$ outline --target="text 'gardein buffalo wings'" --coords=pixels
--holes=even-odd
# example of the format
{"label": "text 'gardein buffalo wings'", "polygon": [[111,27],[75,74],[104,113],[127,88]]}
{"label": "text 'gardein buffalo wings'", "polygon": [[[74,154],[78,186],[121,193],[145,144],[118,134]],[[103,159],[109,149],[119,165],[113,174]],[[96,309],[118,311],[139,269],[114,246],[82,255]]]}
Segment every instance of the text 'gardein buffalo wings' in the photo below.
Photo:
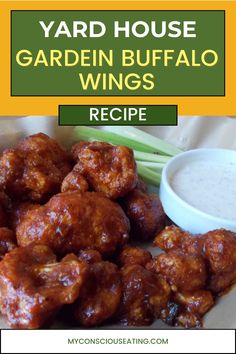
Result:
{"label": "text 'gardein buffalo wings'", "polygon": [[[148,193],[147,187],[137,174],[136,163],[131,149],[102,142],[79,142],[72,147],[71,152],[67,152],[53,139],[44,134],[40,133],[23,139],[17,146],[4,151],[0,158],[0,311],[7,319],[10,326],[14,328],[45,328],[51,325],[58,316],[72,326],[89,327],[112,323],[119,323],[126,326],[144,326],[151,325],[155,319],[161,319],[171,326],[198,327],[202,325],[202,317],[215,303],[217,296],[236,281],[236,234],[225,230],[216,230],[203,235],[194,236],[174,226],[165,227],[168,222],[158,195]],[[164,252],[154,257],[144,248],[133,245],[135,241],[144,242],[154,240],[154,245]]]}

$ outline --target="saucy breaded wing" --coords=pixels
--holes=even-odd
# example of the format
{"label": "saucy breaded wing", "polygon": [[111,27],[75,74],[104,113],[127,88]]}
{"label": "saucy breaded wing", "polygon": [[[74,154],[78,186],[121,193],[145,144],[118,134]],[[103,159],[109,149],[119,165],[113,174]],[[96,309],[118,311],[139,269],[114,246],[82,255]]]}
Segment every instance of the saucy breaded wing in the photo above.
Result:
{"label": "saucy breaded wing", "polygon": [[99,193],[93,192],[88,192],[82,193],[75,191],[73,192],[67,192],[58,194],[51,198],[49,202],[43,206],[30,212],[18,225],[16,229],[17,241],[20,246],[25,246],[36,241],[48,245],[56,254],[63,255],[72,252],[76,254],[82,249],[93,248],[105,255],[111,255],[128,241],[129,227],[129,222],[120,206]]}
{"label": "saucy breaded wing", "polygon": [[85,178],[74,168],[64,179],[61,186],[61,192],[73,191],[77,191],[84,192],[88,191],[89,187],[87,182]]}
{"label": "saucy breaded wing", "polygon": [[192,291],[204,288],[206,284],[207,278],[207,273],[206,266],[204,258],[198,255],[194,254],[186,254],[178,250],[170,252],[161,254],[153,258],[151,262],[147,264],[146,268],[157,273],[162,275],[167,281],[170,285],[173,291]]}
{"label": "saucy breaded wing", "polygon": [[186,311],[197,314],[202,317],[214,304],[214,300],[212,295],[210,291],[204,290],[196,290],[198,291],[181,293],[176,293],[174,297],[176,303],[180,304],[185,310]]}
{"label": "saucy breaded wing", "polygon": [[204,290],[195,290],[197,291],[180,293],[181,292],[172,293],[171,299],[168,303],[166,308],[162,310],[161,317],[162,320],[169,325],[174,326],[179,326],[187,328],[197,328],[202,327],[202,317],[211,309],[214,304],[214,299],[210,291]]}
{"label": "saucy breaded wing", "polygon": [[169,325],[174,326],[179,326],[187,328],[198,328],[202,327],[202,317],[211,309],[214,304],[214,299],[210,291],[204,290],[196,290],[196,291],[184,293],[175,293],[171,300],[161,314],[161,319]]}
{"label": "saucy breaded wing", "polygon": [[37,245],[33,244],[22,248],[17,248],[8,253],[0,263],[0,311],[6,316],[10,326],[14,328],[20,328],[33,329],[42,327],[48,325],[63,305],[73,303],[79,295],[80,289],[86,279],[88,269],[88,265],[84,262],[80,261],[74,254],[68,255],[59,262],[57,262],[56,257],[47,245]]}
{"label": "saucy breaded wing", "polygon": [[154,273],[149,271],[140,265],[129,265],[123,267],[121,270],[123,287],[121,303],[118,316],[122,324],[129,326],[140,326],[149,325],[153,322],[155,318],[159,318],[162,310],[166,307],[169,300],[171,291],[170,287],[163,277]]}
{"label": "saucy breaded wing", "polygon": [[116,312],[120,303],[122,290],[121,276],[116,265],[110,262],[98,261],[100,262],[95,262],[89,265],[89,272],[88,279],[82,289],[77,301],[73,306],[75,320],[80,324],[87,327],[99,325],[112,318]]}
{"label": "saucy breaded wing", "polygon": [[27,217],[28,213],[29,213],[33,210],[35,210],[42,207],[40,204],[38,204],[30,202],[15,202],[17,203],[13,203],[9,211],[8,210],[9,224],[11,228],[11,229],[15,231],[18,224],[22,222],[25,217]]}
{"label": "saucy breaded wing", "polygon": [[39,133],[22,139],[15,148],[5,150],[0,157],[0,186],[13,200],[26,200],[39,202],[47,200],[51,195],[60,191],[61,184],[65,176],[69,173],[72,168],[72,165],[69,154],[53,139],[42,133]]}
{"label": "saucy breaded wing", "polygon": [[166,216],[162,207],[161,201],[157,195],[153,194],[147,194],[138,189],[134,189],[123,198],[121,199],[120,203],[123,209],[128,217],[130,221],[131,227],[131,238],[142,241],[148,241],[153,239],[155,235],[159,232],[165,227],[166,223]]}
{"label": "saucy breaded wing", "polygon": [[157,234],[152,244],[157,247],[166,252],[174,250],[181,250],[184,252],[191,254],[199,254],[199,255],[203,253],[203,240],[202,235],[193,235],[173,225],[169,226],[166,226],[161,232]]}
{"label": "saucy breaded wing", "polygon": [[114,146],[110,144],[102,142],[95,141],[93,142],[80,142],[72,147],[72,154],[74,159],[77,163],[74,169],[84,176],[88,182],[89,185],[94,191],[101,192],[111,199],[116,199],[125,195],[137,186],[138,179],[136,165],[133,154],[133,151],[127,147],[123,146]]}
{"label": "saucy breaded wing", "polygon": [[222,229],[209,232],[203,236],[204,240],[204,252],[209,264],[211,274],[209,287],[211,291],[215,293],[219,293],[223,291],[235,282],[236,282],[236,234],[232,232]]}
{"label": "saucy breaded wing", "polygon": [[175,298],[175,302],[180,305],[178,314],[175,320],[175,326],[180,326],[186,328],[198,328],[202,327],[202,319],[205,314],[213,307],[214,303],[214,299],[210,291],[203,290],[199,290],[191,293],[176,293]]}
{"label": "saucy breaded wing", "polygon": [[100,262],[102,261],[102,257],[100,253],[96,250],[92,249],[83,249],[85,250],[80,250],[77,255],[79,259],[83,260],[84,261],[89,264],[95,263],[96,262]]}
{"label": "saucy breaded wing", "polygon": [[151,253],[148,251],[144,249],[137,247],[128,245],[124,247],[118,258],[118,263],[121,267],[129,265],[135,265],[133,264],[144,266],[149,262],[151,261],[152,257]]}

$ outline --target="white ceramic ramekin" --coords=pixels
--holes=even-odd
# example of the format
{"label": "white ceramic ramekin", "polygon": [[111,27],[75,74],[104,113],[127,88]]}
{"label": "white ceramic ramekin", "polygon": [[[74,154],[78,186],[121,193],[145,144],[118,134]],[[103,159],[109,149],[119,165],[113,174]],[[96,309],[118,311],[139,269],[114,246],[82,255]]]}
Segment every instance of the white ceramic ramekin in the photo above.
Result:
{"label": "white ceramic ramekin", "polygon": [[165,211],[169,218],[178,226],[194,234],[207,232],[215,229],[222,228],[236,232],[236,220],[229,220],[211,215],[196,208],[190,205],[184,200],[176,194],[171,185],[170,181],[173,176],[179,169],[195,159],[201,159],[207,161],[214,161],[222,163],[226,163],[234,161],[236,164],[236,151],[223,149],[197,149],[181,153],[171,159],[166,165],[163,170],[160,188],[160,197]]}

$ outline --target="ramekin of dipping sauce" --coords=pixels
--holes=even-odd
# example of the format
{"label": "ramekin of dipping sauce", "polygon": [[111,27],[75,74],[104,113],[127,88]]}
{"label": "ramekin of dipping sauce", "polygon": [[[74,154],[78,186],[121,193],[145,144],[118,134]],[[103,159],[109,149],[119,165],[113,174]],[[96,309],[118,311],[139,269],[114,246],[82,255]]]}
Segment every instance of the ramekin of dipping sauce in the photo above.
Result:
{"label": "ramekin of dipping sauce", "polygon": [[223,149],[197,149],[181,153],[171,159],[167,164],[163,170],[160,188],[160,197],[165,211],[169,218],[178,226],[194,234],[207,232],[214,229],[223,228],[236,232],[236,151]]}

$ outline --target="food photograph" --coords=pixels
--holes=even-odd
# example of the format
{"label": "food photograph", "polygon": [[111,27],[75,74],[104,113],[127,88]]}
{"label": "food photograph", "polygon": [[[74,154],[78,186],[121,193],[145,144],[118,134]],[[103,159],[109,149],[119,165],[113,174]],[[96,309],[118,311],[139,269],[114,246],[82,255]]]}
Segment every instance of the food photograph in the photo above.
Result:
{"label": "food photograph", "polygon": [[0,329],[25,329],[84,329],[131,329],[141,328],[150,329],[222,329],[235,328],[236,322],[236,202],[236,117],[178,117],[178,126],[146,127],[113,126],[93,127],[78,126],[74,127],[59,126],[57,117],[26,116],[21,117],[1,117],[0,148]]}

